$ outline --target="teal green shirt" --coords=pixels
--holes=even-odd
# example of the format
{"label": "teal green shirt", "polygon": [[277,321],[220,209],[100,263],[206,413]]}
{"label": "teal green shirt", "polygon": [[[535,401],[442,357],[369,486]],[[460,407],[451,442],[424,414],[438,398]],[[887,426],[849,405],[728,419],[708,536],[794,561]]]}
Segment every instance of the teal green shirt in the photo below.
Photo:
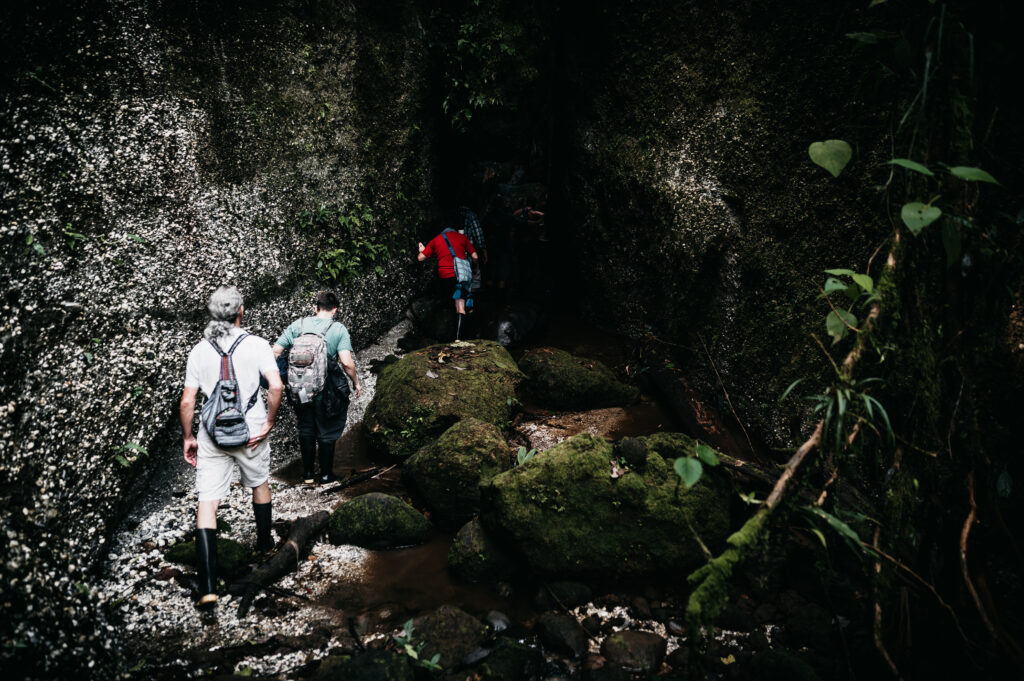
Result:
{"label": "teal green shirt", "polygon": [[352,346],[349,333],[344,325],[337,321],[313,317],[305,317],[290,324],[277,340],[276,344],[286,349],[290,348],[296,338],[305,332],[325,333],[326,350],[329,356],[337,357],[338,353],[345,350],[352,351]]}

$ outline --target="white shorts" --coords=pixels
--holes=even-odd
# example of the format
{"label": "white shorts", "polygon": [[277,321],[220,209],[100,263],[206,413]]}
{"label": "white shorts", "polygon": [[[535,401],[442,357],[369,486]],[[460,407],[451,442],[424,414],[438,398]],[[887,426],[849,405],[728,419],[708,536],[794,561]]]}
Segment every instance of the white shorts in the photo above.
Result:
{"label": "white shorts", "polygon": [[226,498],[229,492],[235,465],[239,468],[242,485],[249,488],[255,488],[267,481],[269,477],[270,453],[269,439],[265,439],[253,450],[249,450],[246,446],[226,449],[219,448],[206,438],[198,438],[199,446],[196,471],[196,486],[199,501],[214,501]]}

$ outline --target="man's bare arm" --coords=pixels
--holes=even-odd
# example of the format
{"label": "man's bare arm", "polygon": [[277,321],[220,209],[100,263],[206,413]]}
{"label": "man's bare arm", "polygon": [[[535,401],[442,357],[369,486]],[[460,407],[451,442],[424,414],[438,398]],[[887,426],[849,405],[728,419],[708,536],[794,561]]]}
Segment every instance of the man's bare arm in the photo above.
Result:
{"label": "man's bare arm", "polygon": [[345,350],[341,350],[338,356],[339,362],[345,372],[352,381],[355,392],[355,397],[359,398],[362,392],[362,388],[359,381],[351,351]]}
{"label": "man's bare arm", "polygon": [[276,414],[280,405],[283,391],[283,384],[278,371],[262,373],[268,384],[267,409],[267,419],[262,429],[248,441],[247,446],[250,448],[254,448],[262,442],[269,434],[275,424]]}
{"label": "man's bare arm", "polygon": [[198,444],[193,434],[193,422],[196,399],[198,388],[185,387],[179,406],[179,417],[183,431],[183,450],[184,460],[195,467]]}

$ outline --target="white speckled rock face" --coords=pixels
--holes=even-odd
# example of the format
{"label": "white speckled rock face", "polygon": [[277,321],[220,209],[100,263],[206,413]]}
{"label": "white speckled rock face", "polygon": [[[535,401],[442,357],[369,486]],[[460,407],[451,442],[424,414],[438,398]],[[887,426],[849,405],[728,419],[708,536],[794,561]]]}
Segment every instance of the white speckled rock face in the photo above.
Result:
{"label": "white speckled rock face", "polygon": [[424,102],[425,39],[412,6],[398,6],[384,24],[346,4],[312,9],[305,3],[270,3],[241,15],[212,3],[189,4],[110,0],[75,9],[26,9],[2,17],[4,84],[0,101],[0,268],[7,285],[0,316],[0,521],[7,544],[0,567],[3,655],[38,677],[94,676],[109,678],[116,638],[93,587],[95,564],[133,497],[132,484],[142,473],[180,458],[180,431],[174,426],[188,348],[200,338],[208,295],[219,283],[235,283],[246,297],[246,327],[272,340],[294,318],[306,312],[320,283],[315,278],[317,257],[332,236],[345,243],[337,224],[300,228],[296,218],[309,207],[369,205],[375,215],[368,236],[387,245],[393,258],[337,289],[343,302],[340,315],[358,349],[397,322],[420,274],[405,255],[429,209],[432,164]]}

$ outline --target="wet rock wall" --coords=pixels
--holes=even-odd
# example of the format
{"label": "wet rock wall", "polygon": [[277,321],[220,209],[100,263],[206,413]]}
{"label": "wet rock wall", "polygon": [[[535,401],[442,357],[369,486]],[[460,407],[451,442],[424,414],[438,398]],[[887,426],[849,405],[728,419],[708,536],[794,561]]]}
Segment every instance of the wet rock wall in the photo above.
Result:
{"label": "wet rock wall", "polygon": [[[319,2],[193,3],[97,0],[92,2],[23,4],[0,11],[3,88],[0,97],[0,268],[7,284],[0,323],[0,525],[4,530],[0,596],[5,615],[0,630],[3,663],[29,677],[109,676],[118,641],[90,587],[95,567],[130,495],[132,482],[154,466],[177,464],[181,445],[174,424],[187,350],[201,336],[208,293],[220,283],[235,283],[246,297],[249,329],[271,338],[307,307],[321,283],[325,255],[342,248],[364,255],[336,216],[360,217],[357,236],[389,251],[353,266],[354,278],[338,286],[343,317],[357,346],[364,346],[396,321],[421,275],[405,251],[430,213],[428,195],[433,182],[426,77],[426,40],[415,3]],[[319,205],[331,207],[329,219],[309,219]]]}
{"label": "wet rock wall", "polygon": [[[568,127],[563,148],[565,179],[561,190],[571,231],[563,245],[581,258],[578,274],[584,301],[594,301],[593,317],[636,336],[652,335],[665,342],[654,345],[690,359],[687,374],[724,414],[730,411],[701,341],[706,344],[740,414],[753,420],[755,434],[779,446],[792,437],[774,403],[791,380],[828,366],[809,332],[828,341],[823,325],[828,309],[817,298],[826,267],[861,269],[890,228],[878,218],[877,197],[870,187],[884,181],[885,107],[872,104],[864,51],[844,35],[865,19],[855,7],[845,4],[695,1],[683,3],[632,2],[563,16],[557,32],[564,41],[565,85],[556,108]],[[854,160],[838,180],[811,163],[806,152],[811,141],[844,138],[855,147]]]}

